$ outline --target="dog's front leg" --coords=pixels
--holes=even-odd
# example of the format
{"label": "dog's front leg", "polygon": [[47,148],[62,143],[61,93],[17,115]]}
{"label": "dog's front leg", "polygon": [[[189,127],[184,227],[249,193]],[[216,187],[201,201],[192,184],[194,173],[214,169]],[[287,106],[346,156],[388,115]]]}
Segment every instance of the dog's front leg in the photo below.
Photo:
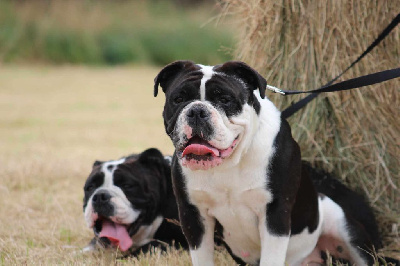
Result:
{"label": "dog's front leg", "polygon": [[213,265],[214,245],[214,238],[215,218],[209,216],[206,209],[200,209],[196,206],[192,204],[188,197],[188,194],[185,187],[186,186],[180,166],[176,162],[176,156],[174,156],[175,162],[175,167],[172,168],[173,186],[175,195],[177,200],[179,216],[182,230],[189,245],[193,265]]}
{"label": "dog's front leg", "polygon": [[[261,252],[260,265],[263,266],[280,266],[285,265],[286,254],[289,242],[290,234],[290,229],[287,222],[277,220],[284,217],[273,217],[273,213],[269,213],[268,219],[266,215],[261,216],[259,220],[259,228],[261,243]],[[285,217],[286,219],[290,219],[290,217]]]}
{"label": "dog's front leg", "polygon": [[178,208],[180,219],[182,229],[187,240],[189,245],[193,265],[197,266],[206,266],[213,265],[214,245],[214,237],[215,219],[211,217],[205,213],[201,212],[198,208],[187,201],[187,200],[178,198]]}
{"label": "dog's front leg", "polygon": [[202,220],[204,228],[204,232],[201,240],[198,246],[190,247],[190,251],[192,262],[194,266],[214,265],[213,261],[214,249],[214,237],[215,219],[207,215],[206,214],[204,218],[202,214]]}

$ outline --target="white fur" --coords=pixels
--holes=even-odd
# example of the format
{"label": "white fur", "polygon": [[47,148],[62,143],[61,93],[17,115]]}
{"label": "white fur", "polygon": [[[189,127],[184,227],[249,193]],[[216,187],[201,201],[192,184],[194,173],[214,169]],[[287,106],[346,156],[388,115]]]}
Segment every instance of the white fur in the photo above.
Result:
{"label": "white fur", "polygon": [[139,248],[147,244],[153,240],[154,240],[154,236],[156,232],[160,226],[163,220],[163,216],[159,216],[149,225],[144,225],[140,227],[136,234],[132,236],[133,244],[132,248]]}
{"label": "white fur", "polygon": [[190,249],[190,253],[193,265],[196,266],[206,266],[213,265],[214,242],[214,232],[215,222],[214,218],[207,216],[202,216],[205,218],[203,222],[205,230],[200,247],[195,247],[194,249]]}
{"label": "white fur", "polygon": [[172,157],[170,156],[164,156],[164,160],[166,160],[167,161],[170,166],[172,162]]}
{"label": "white fur", "polygon": [[267,167],[274,153],[273,143],[280,129],[280,111],[267,99],[261,99],[259,92],[254,92],[262,107],[258,116],[253,107],[245,104],[241,113],[234,117],[229,118],[206,101],[205,94],[207,81],[214,75],[225,75],[213,71],[211,67],[200,66],[204,75],[201,81],[200,90],[200,101],[196,101],[186,106],[182,111],[177,121],[175,130],[179,143],[183,143],[190,134],[187,124],[186,113],[194,104],[202,104],[210,112],[212,124],[215,133],[210,142],[211,145],[219,149],[224,149],[230,146],[235,138],[239,136],[238,143],[230,157],[224,159],[222,164],[206,170],[192,170],[181,165],[189,200],[198,208],[205,227],[205,233],[199,246],[191,251],[193,265],[213,265],[213,235],[215,223],[214,219],[218,220],[224,228],[224,239],[234,254],[247,263],[256,264],[260,258],[260,265],[301,265],[304,259],[313,252],[321,234],[331,234],[339,236],[346,241],[352,257],[357,265],[365,265],[364,261],[350,244],[350,237],[347,232],[344,213],[339,206],[327,197],[319,201],[319,222],[316,230],[310,233],[307,228],[299,234],[292,236],[277,236],[268,232],[266,225],[266,207],[273,197],[266,187],[269,181]]}
{"label": "white fur", "polygon": [[[266,167],[274,152],[273,142],[280,128],[280,113],[268,99],[260,99],[261,109],[259,117],[253,108],[245,103],[242,113],[230,119],[218,112],[215,127],[220,128],[218,136],[225,140],[227,136],[240,132],[239,142],[233,154],[220,165],[205,171],[193,171],[186,167],[182,167],[189,197],[193,204],[198,207],[201,215],[205,220],[215,218],[224,226],[224,239],[232,250],[233,253],[248,263],[256,263],[261,254],[261,242],[259,229],[257,225],[259,220],[265,220],[265,206],[272,200],[272,196],[266,189],[268,178]],[[269,256],[267,250],[264,256]],[[266,261],[271,258],[261,258]],[[264,237],[268,237],[265,232]],[[204,257],[205,255],[196,257]]]}
{"label": "white fur", "polygon": [[338,204],[333,201],[328,197],[324,197],[321,202],[324,219],[321,234],[324,235],[330,235],[335,236],[339,239],[341,239],[345,242],[350,254],[351,258],[356,265],[366,265],[366,263],[356,250],[351,243],[351,239],[346,226],[346,220],[345,215],[342,209]]}
{"label": "white fur", "polygon": [[286,263],[289,265],[301,265],[303,259],[307,257],[313,250],[316,244],[321,233],[324,216],[322,210],[322,206],[320,198],[318,201],[319,215],[319,219],[317,229],[310,233],[307,227],[299,234],[294,235],[290,237],[290,240],[288,248],[286,258],[287,256]]}
{"label": "white fur", "polygon": [[211,79],[211,78],[215,72],[213,70],[213,66],[208,66],[200,65],[201,64],[197,65],[201,67],[200,71],[203,73],[203,76],[201,80],[200,89],[200,99],[201,101],[205,101],[205,92],[206,90],[205,85],[208,80]]}
{"label": "white fur", "polygon": [[286,253],[288,246],[290,238],[289,236],[276,236],[271,234],[267,232],[265,225],[262,229],[260,228],[262,237],[261,242],[261,252],[260,265],[266,266],[285,265]]}
{"label": "white fur", "polygon": [[[104,180],[103,184],[94,191],[92,195],[89,199],[86,206],[84,214],[86,222],[88,227],[93,227],[94,223],[93,217],[97,215],[94,211],[92,204],[92,199],[95,194],[100,190],[106,190],[112,196],[111,201],[113,203],[115,211],[115,215],[109,218],[117,223],[126,224],[132,224],[138,217],[141,211],[134,210],[133,207],[121,189],[113,184],[113,173],[115,170],[116,166],[124,162],[125,158],[119,160],[106,162],[102,166],[102,171],[104,174]],[[108,168],[109,166],[114,166],[110,171]]]}

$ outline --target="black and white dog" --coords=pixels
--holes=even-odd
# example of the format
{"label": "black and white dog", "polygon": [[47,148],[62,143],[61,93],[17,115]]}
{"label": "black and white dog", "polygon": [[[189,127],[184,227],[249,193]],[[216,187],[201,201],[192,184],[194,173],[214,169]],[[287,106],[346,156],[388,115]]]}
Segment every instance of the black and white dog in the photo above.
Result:
{"label": "black and white dog", "polygon": [[328,195],[318,195],[310,177],[302,167],[300,149],[291,134],[291,129],[272,102],[265,98],[266,80],[253,69],[244,63],[234,61],[215,66],[204,66],[188,61],[178,61],[165,66],[155,79],[154,95],[157,96],[159,84],[166,96],[163,114],[165,128],[175,147],[175,151],[172,161],[172,178],[174,190],[177,199],[180,219],[183,231],[189,244],[193,265],[213,265],[214,230],[221,236],[228,250],[238,263],[269,265],[305,265],[311,263],[323,263],[319,252],[327,250],[336,257],[348,260],[359,265],[373,264],[372,257],[366,252],[371,252],[375,243],[373,237],[362,224]]}
{"label": "black and white dog", "polygon": [[163,156],[159,150],[153,148],[145,151],[140,154],[128,156],[118,160],[102,162],[96,161],[84,187],[84,195],[83,210],[87,226],[93,229],[95,237],[84,251],[108,247],[118,248],[127,254],[136,254],[147,251],[152,245],[165,249],[164,243],[178,247],[187,247],[186,240],[179,225],[170,221],[178,220],[178,212],[175,198],[172,190],[171,177],[170,158]]}

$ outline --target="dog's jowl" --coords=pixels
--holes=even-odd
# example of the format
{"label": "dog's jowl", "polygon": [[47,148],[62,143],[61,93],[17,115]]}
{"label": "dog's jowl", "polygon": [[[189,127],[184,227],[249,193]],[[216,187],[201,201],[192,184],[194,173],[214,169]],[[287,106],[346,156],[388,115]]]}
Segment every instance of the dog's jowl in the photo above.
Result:
{"label": "dog's jowl", "polygon": [[166,220],[178,220],[178,212],[172,188],[170,172],[170,160],[166,158],[156,149],[149,149],[140,154],[128,156],[119,160],[102,162],[96,161],[84,187],[84,203],[83,207],[85,219],[89,227],[93,229],[95,236],[86,250],[90,250],[97,247],[119,248],[123,252],[134,254],[147,250],[153,246],[163,247],[162,243],[174,244],[178,247],[185,247],[187,244],[179,226]]}
{"label": "dog's jowl", "polygon": [[274,104],[265,97],[266,80],[253,69],[244,63],[235,61],[215,66],[204,66],[188,61],[178,61],[164,67],[155,79],[154,95],[158,95],[158,87],[161,86],[166,98],[163,114],[165,129],[176,149],[172,161],[172,178],[183,231],[189,243],[193,265],[213,265],[214,233],[216,229],[234,259],[239,263],[270,265],[298,265],[310,263],[322,263],[321,252],[327,250],[336,257],[348,260],[359,265],[371,264],[371,258],[364,250],[371,251],[373,244],[367,232],[359,229],[340,205],[326,195],[318,194],[309,176],[303,171],[299,146],[292,137],[290,127]]}

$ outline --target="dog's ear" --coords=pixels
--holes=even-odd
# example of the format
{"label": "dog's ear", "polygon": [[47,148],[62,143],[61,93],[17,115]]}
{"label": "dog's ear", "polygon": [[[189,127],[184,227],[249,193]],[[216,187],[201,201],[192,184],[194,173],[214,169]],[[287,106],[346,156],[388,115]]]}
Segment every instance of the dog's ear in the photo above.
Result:
{"label": "dog's ear", "polygon": [[158,149],[154,148],[150,148],[141,153],[139,157],[138,161],[153,171],[157,172],[160,182],[160,189],[166,194],[168,194],[168,191],[172,191],[171,176],[171,171],[169,163],[164,157],[162,153]]}
{"label": "dog's ear", "polygon": [[235,76],[242,80],[250,86],[250,89],[256,90],[258,87],[260,94],[261,98],[265,98],[265,93],[267,82],[264,77],[260,75],[257,71],[246,64],[246,63],[238,61],[228,61],[216,69],[216,71],[226,73],[226,74]]}
{"label": "dog's ear", "polygon": [[93,167],[97,166],[103,163],[104,163],[104,161],[100,161],[96,160],[93,164]]}
{"label": "dog's ear", "polygon": [[159,162],[164,160],[164,156],[162,154],[158,149],[154,148],[149,148],[141,153],[138,160],[143,163],[155,163],[155,162],[159,163]]}
{"label": "dog's ear", "polygon": [[179,60],[181,61],[176,61],[165,66],[154,79],[154,96],[155,98],[158,94],[158,89],[159,85],[161,86],[164,93],[165,93],[166,89],[172,80],[182,71],[188,66],[190,65],[194,65],[195,64],[191,61],[187,61]]}

